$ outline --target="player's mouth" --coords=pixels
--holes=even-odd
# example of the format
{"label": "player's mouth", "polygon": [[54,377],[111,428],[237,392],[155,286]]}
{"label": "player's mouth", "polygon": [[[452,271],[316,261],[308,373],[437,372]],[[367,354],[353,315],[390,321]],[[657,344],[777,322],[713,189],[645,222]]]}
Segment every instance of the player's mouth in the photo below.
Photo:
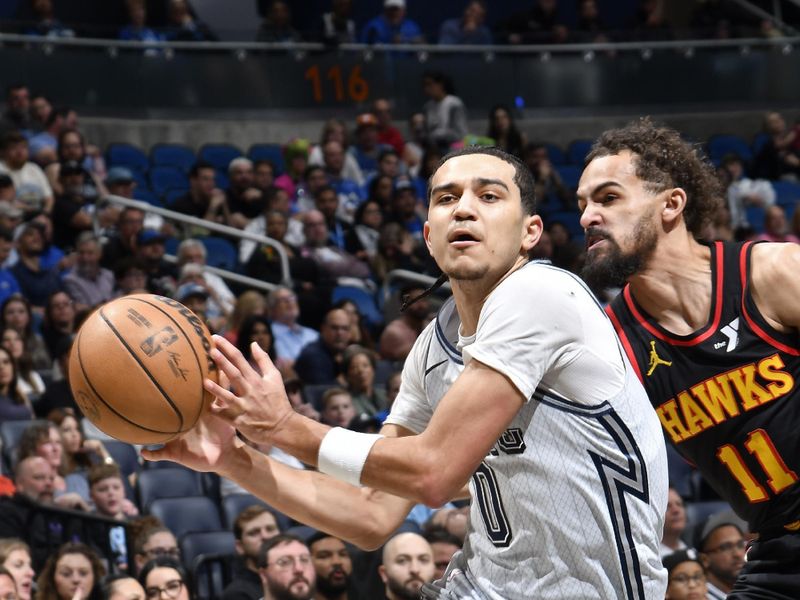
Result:
{"label": "player's mouth", "polygon": [[450,232],[448,236],[448,242],[453,247],[461,249],[470,247],[479,244],[481,240],[466,228],[458,228]]}
{"label": "player's mouth", "polygon": [[611,237],[595,228],[591,228],[586,231],[585,241],[587,253],[588,252],[599,249],[603,243]]}

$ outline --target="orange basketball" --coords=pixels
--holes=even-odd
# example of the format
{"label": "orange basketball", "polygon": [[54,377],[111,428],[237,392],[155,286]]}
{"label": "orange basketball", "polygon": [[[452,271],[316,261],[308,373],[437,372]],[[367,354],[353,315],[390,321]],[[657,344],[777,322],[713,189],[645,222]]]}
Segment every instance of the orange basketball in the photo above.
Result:
{"label": "orange basketball", "polygon": [[203,388],[204,377],[216,380],[217,368],[210,356],[212,345],[210,334],[204,323],[191,311],[176,300],[158,295],[138,294],[119,298],[100,307],[89,316],[78,331],[71,351],[69,365],[69,381],[75,400],[85,416],[103,432],[121,441],[139,444],[163,443],[191,429],[211,397]]}

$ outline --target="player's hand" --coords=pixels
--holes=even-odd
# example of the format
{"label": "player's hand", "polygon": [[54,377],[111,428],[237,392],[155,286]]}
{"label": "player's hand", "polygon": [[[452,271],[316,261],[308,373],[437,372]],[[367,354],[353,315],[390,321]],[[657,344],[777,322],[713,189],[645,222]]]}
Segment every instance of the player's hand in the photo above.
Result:
{"label": "player's hand", "polygon": [[192,429],[180,437],[167,443],[159,450],[143,449],[141,453],[142,457],[152,461],[167,460],[179,463],[196,471],[205,472],[211,471],[224,474],[226,466],[226,459],[232,458],[235,449],[242,446],[243,442],[237,438],[235,430],[221,419],[205,410],[197,423]]}
{"label": "player's hand", "polygon": [[252,367],[237,348],[220,336],[214,335],[215,349],[210,353],[221,373],[226,376],[231,385],[231,390],[208,379],[204,383],[206,389],[216,397],[210,408],[212,413],[220,416],[253,442],[270,444],[274,432],[278,430],[285,420],[295,414],[288,399],[281,374],[261,347],[255,341],[251,346],[252,355],[261,374]]}

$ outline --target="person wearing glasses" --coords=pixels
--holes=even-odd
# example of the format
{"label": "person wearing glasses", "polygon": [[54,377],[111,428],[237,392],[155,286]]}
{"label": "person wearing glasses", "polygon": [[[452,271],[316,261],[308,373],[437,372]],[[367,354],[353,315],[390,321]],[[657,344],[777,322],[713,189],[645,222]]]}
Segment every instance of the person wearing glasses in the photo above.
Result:
{"label": "person wearing glasses", "polygon": [[136,538],[134,542],[134,561],[136,572],[140,572],[148,562],[156,558],[168,557],[180,562],[181,557],[175,536],[170,530],[163,526],[157,526],[146,529],[140,534]]}
{"label": "person wearing glasses", "polygon": [[695,545],[699,553],[699,558],[707,573],[708,583],[708,599],[713,600],[724,600],[733,589],[735,583],[745,563],[747,544],[744,534],[748,530],[746,524],[731,511],[713,514],[705,521],[699,529]]}
{"label": "person wearing glasses", "polygon": [[[263,590],[263,600],[276,600],[290,598],[294,600],[311,600],[315,598],[316,586],[316,573],[308,546],[299,538],[285,533],[271,538],[262,545],[259,557],[259,574],[261,578]],[[158,600],[149,597],[148,600]]]}
{"label": "person wearing glasses", "polygon": [[145,600],[191,600],[191,594],[185,570],[177,560],[169,556],[160,556],[148,562],[143,568],[139,576],[139,582],[145,590]]}
{"label": "person wearing glasses", "polygon": [[675,552],[663,558],[663,564],[668,572],[668,586],[664,600],[705,600],[713,596],[707,596],[707,581],[706,572],[696,553],[692,548]]}

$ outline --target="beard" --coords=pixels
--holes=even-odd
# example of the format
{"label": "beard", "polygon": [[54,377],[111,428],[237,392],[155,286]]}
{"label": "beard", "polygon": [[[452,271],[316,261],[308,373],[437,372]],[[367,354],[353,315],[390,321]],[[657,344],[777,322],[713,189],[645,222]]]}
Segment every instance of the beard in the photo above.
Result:
{"label": "beard", "polygon": [[587,252],[585,264],[580,274],[586,283],[595,293],[611,287],[621,287],[627,282],[629,278],[643,270],[654,253],[658,240],[658,235],[651,215],[645,215],[635,225],[632,237],[634,247],[628,253],[624,253],[617,242],[607,234],[598,228],[589,228],[586,233],[587,240],[593,237],[600,237],[606,241],[607,248],[601,255],[596,252]]}
{"label": "beard", "polygon": [[[271,596],[276,600],[312,600],[315,592],[315,586],[311,584],[308,580],[303,577],[297,577],[285,586],[269,581],[268,585]],[[307,592],[304,593],[292,591],[292,586],[299,582],[305,582],[307,585]]]}
{"label": "beard", "polygon": [[336,598],[349,589],[350,581],[350,576],[343,572],[344,578],[341,583],[335,583],[328,577],[317,577],[317,591],[323,596],[327,598]]}
{"label": "beard", "polygon": [[[394,579],[390,579],[386,582],[389,589],[398,600],[418,600],[420,597],[420,590],[424,582],[420,579],[414,578],[402,583]],[[414,585],[411,585],[413,581]]]}

